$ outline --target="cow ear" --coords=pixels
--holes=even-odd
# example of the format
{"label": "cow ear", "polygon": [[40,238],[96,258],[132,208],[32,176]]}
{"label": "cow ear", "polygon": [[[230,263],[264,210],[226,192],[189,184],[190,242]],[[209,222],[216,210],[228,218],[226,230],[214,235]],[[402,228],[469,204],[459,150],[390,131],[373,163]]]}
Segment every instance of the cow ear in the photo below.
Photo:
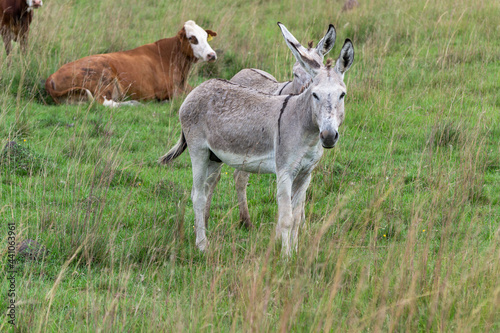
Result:
{"label": "cow ear", "polygon": [[178,32],[178,35],[181,40],[182,39],[187,39],[186,31],[184,27]]}
{"label": "cow ear", "polygon": [[209,29],[204,30],[206,31],[208,35],[207,40],[208,41],[212,41],[210,40],[214,39],[212,38],[217,36],[217,33]]}

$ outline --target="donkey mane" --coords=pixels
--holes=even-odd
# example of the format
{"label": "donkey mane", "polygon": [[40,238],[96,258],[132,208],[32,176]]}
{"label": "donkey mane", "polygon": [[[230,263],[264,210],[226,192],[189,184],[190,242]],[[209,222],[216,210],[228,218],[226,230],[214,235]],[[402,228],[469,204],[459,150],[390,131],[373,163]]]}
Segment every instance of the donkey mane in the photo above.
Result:
{"label": "donkey mane", "polygon": [[255,73],[261,76],[266,79],[271,81],[275,83],[279,83],[275,80],[271,79],[271,78],[264,75],[260,72],[259,71],[252,68],[250,70]]}
{"label": "donkey mane", "polygon": [[309,81],[303,86],[302,87],[298,94],[297,95],[303,94],[302,93],[306,90],[307,90],[310,85],[311,85],[312,81],[313,80]]}
{"label": "donkey mane", "polygon": [[252,87],[243,85],[238,83],[233,82],[229,80],[217,78],[213,79],[212,80],[228,83],[232,85],[236,86],[249,90],[256,92],[263,95],[272,96],[276,96],[276,95],[266,92],[256,89]]}

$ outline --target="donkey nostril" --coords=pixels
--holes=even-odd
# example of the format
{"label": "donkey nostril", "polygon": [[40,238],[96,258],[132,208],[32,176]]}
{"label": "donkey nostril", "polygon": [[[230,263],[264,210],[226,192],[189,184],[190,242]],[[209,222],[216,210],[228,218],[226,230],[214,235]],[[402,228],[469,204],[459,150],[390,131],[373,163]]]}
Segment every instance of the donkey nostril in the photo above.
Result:
{"label": "donkey nostril", "polygon": [[322,142],[323,147],[326,148],[333,148],[334,145],[335,147],[335,144],[339,137],[338,131],[334,130],[324,130],[320,132],[320,138]]}

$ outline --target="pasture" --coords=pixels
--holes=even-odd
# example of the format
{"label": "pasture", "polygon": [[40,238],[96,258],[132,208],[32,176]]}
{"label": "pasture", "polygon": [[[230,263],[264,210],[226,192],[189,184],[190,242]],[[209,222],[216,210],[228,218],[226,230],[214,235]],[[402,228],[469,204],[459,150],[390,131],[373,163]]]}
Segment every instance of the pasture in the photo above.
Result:
{"label": "pasture", "polygon": [[[9,66],[2,45],[0,57],[0,210],[2,242],[0,248],[1,331],[37,332],[70,331],[196,331],[226,332],[393,331],[493,332],[500,331],[500,35],[499,1],[360,1],[360,7],[342,13],[343,1],[139,1],[86,0],[57,2],[48,0],[35,13],[30,32],[28,54],[24,57],[15,43]],[[190,156],[185,153],[168,166],[159,166],[157,160],[178,141],[180,130],[178,111],[184,96],[166,103],[149,102],[137,107],[107,108],[96,104],[54,105],[44,90],[42,81],[64,64],[87,55],[129,49],[173,35],[189,20],[218,33],[210,43],[218,56],[217,62],[195,64],[188,81],[193,87],[212,77],[229,79],[240,70],[249,66],[267,71],[281,81],[290,80],[294,60],[275,22],[282,21],[301,43],[318,42],[332,22],[337,30],[337,43],[328,56],[337,57],[345,38],[351,38],[355,51],[354,64],[346,74],[345,123],[339,128],[340,140],[334,150],[326,150],[307,191],[305,227],[300,230],[298,254],[283,260],[274,233],[277,221],[276,176],[252,174],[248,188],[250,216],[255,227],[250,232],[240,227],[232,169],[225,166],[213,198],[208,234],[210,246],[204,255],[195,247],[194,214],[190,194],[192,184]],[[8,223],[14,224],[18,244],[29,238],[48,248],[48,256],[35,260],[18,256],[15,278],[15,330],[6,314],[9,301]],[[16,148],[3,148],[13,140]]]}

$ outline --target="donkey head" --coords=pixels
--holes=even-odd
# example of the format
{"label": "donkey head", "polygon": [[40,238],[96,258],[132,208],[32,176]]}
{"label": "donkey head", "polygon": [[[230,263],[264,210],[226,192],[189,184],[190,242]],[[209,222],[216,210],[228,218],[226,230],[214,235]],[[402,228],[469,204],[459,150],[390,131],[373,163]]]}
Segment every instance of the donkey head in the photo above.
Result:
{"label": "donkey head", "polygon": [[[319,42],[315,49],[312,46],[312,40],[308,48],[303,51],[306,52],[309,57],[315,59],[317,62],[322,63],[325,55],[332,49],[335,43],[336,37],[336,31],[334,26],[331,23],[325,35]],[[298,92],[308,85],[312,79],[310,75],[303,69],[299,62],[296,62],[293,67],[293,71],[294,77],[292,84],[293,84],[293,91]]]}
{"label": "donkey head", "polygon": [[[344,74],[352,65],[354,58],[354,51],[352,43],[349,39],[346,39],[341,51],[338,59],[334,66],[331,60],[327,61],[326,67],[322,62],[322,58],[317,51],[317,56],[313,55],[304,48],[287,29],[283,24],[278,23],[287,45],[291,50],[300,65],[312,78],[312,83],[304,93],[304,98],[308,101],[305,107],[310,108],[313,123],[319,130],[319,137],[324,148],[333,148],[339,137],[338,129],[344,119],[344,97],[346,93],[346,87],[343,81]],[[318,45],[322,49],[326,49],[326,43],[322,43],[323,39]]]}

